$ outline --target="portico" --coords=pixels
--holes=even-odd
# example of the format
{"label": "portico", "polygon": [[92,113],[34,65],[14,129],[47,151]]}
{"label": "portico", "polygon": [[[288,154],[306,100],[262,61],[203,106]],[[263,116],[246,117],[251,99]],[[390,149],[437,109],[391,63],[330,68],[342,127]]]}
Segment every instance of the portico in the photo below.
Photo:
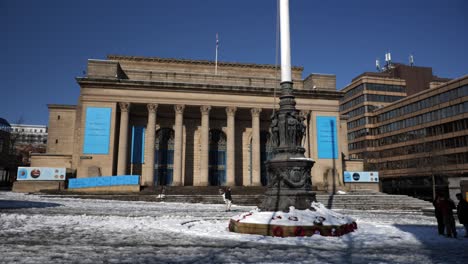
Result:
{"label": "portico", "polygon": [[[260,134],[268,132],[268,124],[267,115],[272,113],[271,109],[266,110],[261,122],[262,108],[244,108],[232,106],[223,107],[207,105],[176,105],[153,103],[146,104],[127,102],[118,102],[120,114],[117,161],[117,171],[118,175],[137,174],[141,173],[137,167],[141,166],[142,186],[162,185],[181,186],[187,184],[197,186],[224,185],[233,186],[239,184],[246,186],[261,186],[261,144],[266,145],[266,137],[261,143]],[[143,144],[137,144],[134,138],[139,138],[137,134],[139,130],[134,127],[144,127]],[[246,156],[235,154],[245,149],[249,151]],[[144,153],[142,161],[133,157],[139,153]],[[237,110],[244,115],[236,118]],[[183,157],[194,157],[188,160]],[[249,159],[243,162],[243,158]],[[238,161],[236,165],[236,155]]]}

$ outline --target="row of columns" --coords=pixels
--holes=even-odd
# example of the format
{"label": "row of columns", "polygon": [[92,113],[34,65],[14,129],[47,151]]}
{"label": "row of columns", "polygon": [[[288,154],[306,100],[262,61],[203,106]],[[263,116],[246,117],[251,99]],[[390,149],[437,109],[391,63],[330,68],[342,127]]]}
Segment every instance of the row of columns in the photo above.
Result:
{"label": "row of columns", "polygon": [[[142,170],[142,185],[147,186],[154,186],[154,165],[155,141],[156,113],[158,104],[147,104],[148,116],[147,126],[145,138],[145,145],[144,162]],[[185,107],[184,105],[175,105],[174,154],[173,187],[183,185],[183,114]],[[209,186],[209,114],[212,106],[201,106],[201,132],[200,165],[200,175],[198,183],[194,181],[194,185],[203,186]],[[260,108],[251,108],[252,120],[252,180],[244,185],[260,186],[261,165],[260,146]],[[235,116],[237,109],[236,107],[226,107],[227,123],[227,148],[226,185],[231,186],[235,185]],[[117,175],[126,175],[128,145],[128,137],[129,115],[130,103],[122,102],[119,105],[121,111],[120,122],[120,130],[117,169]]]}

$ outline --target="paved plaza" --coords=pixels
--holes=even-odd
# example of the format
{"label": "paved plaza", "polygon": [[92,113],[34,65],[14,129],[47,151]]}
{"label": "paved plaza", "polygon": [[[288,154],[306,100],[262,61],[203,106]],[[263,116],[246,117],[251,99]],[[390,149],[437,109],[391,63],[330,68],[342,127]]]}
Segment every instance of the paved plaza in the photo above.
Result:
{"label": "paved plaza", "polygon": [[460,237],[456,239],[450,239],[438,235],[434,216],[426,216],[419,212],[399,211],[363,211],[339,210],[339,212],[355,218],[359,227],[356,232],[340,237],[319,237],[277,238],[231,233],[227,230],[228,220],[231,216],[254,209],[248,206],[234,206],[232,212],[225,212],[223,205],[177,203],[161,203],[79,199],[56,196],[20,194],[9,192],[0,192],[0,246],[1,254],[0,263],[465,263],[468,256],[468,239],[463,238],[463,229],[458,225]]}

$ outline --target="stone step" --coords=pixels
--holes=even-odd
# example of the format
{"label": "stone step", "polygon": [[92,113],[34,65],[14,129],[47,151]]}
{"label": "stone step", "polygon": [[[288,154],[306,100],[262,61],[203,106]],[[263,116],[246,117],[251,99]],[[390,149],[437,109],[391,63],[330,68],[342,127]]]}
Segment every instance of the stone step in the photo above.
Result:
{"label": "stone step", "polygon": [[[358,210],[387,209],[414,210],[419,210],[423,208],[428,208],[433,205],[429,202],[402,195],[380,195],[380,198],[367,196],[352,196],[352,195],[340,198],[333,196],[331,200],[329,195],[317,195],[317,201],[333,209],[354,209]],[[167,195],[163,200],[167,202],[186,202],[188,201],[204,203],[223,203],[223,200],[221,196],[205,195]],[[259,205],[263,199],[263,195],[233,195],[233,203],[240,205],[253,205],[251,206]]]}
{"label": "stone step", "polygon": [[[432,208],[432,203],[404,195],[393,195],[374,192],[350,192],[346,194],[336,195],[332,195],[318,191],[316,195],[317,201],[333,209],[377,210],[395,209],[406,210],[419,210],[423,208]],[[113,194],[109,193],[105,194],[92,194],[54,193],[61,196],[74,197],[92,199],[101,199],[124,200],[138,201],[159,202],[158,201],[187,203],[188,202],[197,203],[220,204],[224,203],[223,199],[219,192],[220,187],[215,186],[207,187],[182,186],[180,187],[169,187],[162,189],[145,190],[141,193],[135,194]],[[258,206],[263,200],[265,191],[265,187],[231,187],[233,195],[233,203],[237,205],[241,205]],[[163,199],[161,193],[165,194]]]}
{"label": "stone step", "polygon": [[[156,187],[153,189],[145,189],[141,191],[144,193],[158,194],[173,195],[219,195],[219,191],[226,187],[220,186],[167,186],[163,187]],[[240,186],[232,186],[231,189],[233,194],[244,195],[260,195],[266,192],[266,187],[262,186],[250,186],[246,187]]]}

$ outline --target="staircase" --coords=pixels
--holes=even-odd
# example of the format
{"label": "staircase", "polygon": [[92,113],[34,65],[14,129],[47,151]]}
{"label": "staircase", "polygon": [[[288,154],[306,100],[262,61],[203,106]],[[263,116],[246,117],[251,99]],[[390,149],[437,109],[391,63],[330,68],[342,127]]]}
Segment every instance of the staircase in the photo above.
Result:
{"label": "staircase", "polygon": [[328,208],[335,209],[369,210],[421,210],[424,208],[433,208],[432,203],[405,195],[392,195],[380,193],[371,195],[359,194],[331,195],[316,195],[317,201],[323,204]]}
{"label": "staircase", "polygon": [[[433,208],[432,203],[405,195],[393,195],[376,192],[368,190],[352,191],[346,194],[338,194],[332,195],[318,191],[316,197],[318,202],[324,204],[327,208],[336,209],[367,210],[421,210],[424,208]],[[223,202],[222,195],[210,193],[200,194],[194,190],[198,187],[193,187],[192,192],[181,194],[179,190],[167,191],[163,200],[166,202],[183,202],[206,203],[218,204]],[[233,203],[239,205],[247,205],[254,206],[260,204],[263,198],[264,187],[244,187],[242,188],[232,188]]]}
{"label": "staircase", "polygon": [[[338,194],[332,195],[320,191],[316,191],[316,195],[317,201],[323,204],[328,208],[333,209],[366,210],[400,210],[417,211],[433,209],[432,203],[405,195],[394,195],[386,194],[369,190],[359,190],[343,194]],[[65,195],[69,197],[96,199],[105,199],[131,201],[166,202],[195,203],[218,204],[224,203],[223,199],[219,191],[220,187],[213,186],[207,187],[184,186],[182,187],[171,187],[143,190],[139,193],[94,193],[82,194],[67,192],[47,192],[50,194],[55,194],[61,196]],[[266,187],[231,187],[232,191],[233,204],[240,205],[256,206],[262,202]]]}

